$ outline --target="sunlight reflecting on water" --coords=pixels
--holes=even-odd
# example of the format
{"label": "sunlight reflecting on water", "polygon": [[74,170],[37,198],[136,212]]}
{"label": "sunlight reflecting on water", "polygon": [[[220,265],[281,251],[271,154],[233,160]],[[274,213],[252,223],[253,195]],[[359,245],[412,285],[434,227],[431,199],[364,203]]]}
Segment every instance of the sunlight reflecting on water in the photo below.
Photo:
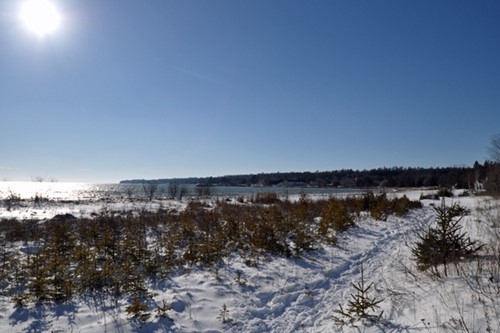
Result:
{"label": "sunlight reflecting on water", "polygon": [[54,182],[0,182],[0,197],[7,197],[13,195],[18,196],[22,199],[28,199],[37,197],[41,197],[56,200],[80,200],[99,199],[104,196],[112,194],[113,185],[100,185],[80,183]]}
{"label": "sunlight reflecting on water", "polygon": [[[0,182],[0,199],[4,199],[13,196],[20,197],[20,199],[34,199],[35,197],[53,200],[64,201],[62,200],[75,201],[81,200],[122,199],[129,197],[144,198],[147,196],[143,184],[99,184],[56,182]],[[292,195],[297,195],[304,193],[317,196],[344,195],[360,193],[366,191],[361,189],[333,188],[265,187],[245,187],[215,186],[210,189],[211,196],[229,197],[250,196],[257,193],[274,192],[281,196]],[[168,196],[168,184],[160,184],[156,190],[155,197],[164,197]],[[186,188],[187,192],[186,196],[195,196],[197,192],[195,185],[190,184],[186,185],[180,185]]]}

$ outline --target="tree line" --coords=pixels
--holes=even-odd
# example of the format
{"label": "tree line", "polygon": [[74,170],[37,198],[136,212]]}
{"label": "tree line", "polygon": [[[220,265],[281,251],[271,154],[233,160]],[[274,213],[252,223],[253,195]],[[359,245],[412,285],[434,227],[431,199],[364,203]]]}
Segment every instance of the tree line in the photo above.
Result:
{"label": "tree line", "polygon": [[208,185],[219,186],[267,186],[300,187],[335,187],[358,188],[389,187],[442,187],[473,188],[475,180],[480,181],[485,179],[486,170],[489,166],[488,162],[483,166],[477,162],[473,167],[452,167],[434,168],[402,167],[382,168],[367,170],[359,170],[345,169],[333,171],[299,172],[282,172],[239,175],[229,175],[217,177],[199,177],[144,180],[145,179],[127,180],[119,182],[125,184],[134,184],[154,183],[158,184],[173,183]]}
{"label": "tree line", "polygon": [[382,168],[367,170],[359,170],[345,169],[333,171],[299,172],[282,172],[239,175],[230,175],[218,177],[203,177],[179,178],[148,180],[143,179],[125,180],[119,182],[125,184],[194,184],[202,186],[267,186],[300,187],[339,187],[358,188],[391,187],[409,188],[414,187],[440,187],[470,189],[484,189],[494,195],[500,195],[500,133],[491,138],[488,147],[488,155],[489,159],[482,164],[476,161],[472,167],[463,166],[459,167],[426,168],[416,167],[400,167]]}

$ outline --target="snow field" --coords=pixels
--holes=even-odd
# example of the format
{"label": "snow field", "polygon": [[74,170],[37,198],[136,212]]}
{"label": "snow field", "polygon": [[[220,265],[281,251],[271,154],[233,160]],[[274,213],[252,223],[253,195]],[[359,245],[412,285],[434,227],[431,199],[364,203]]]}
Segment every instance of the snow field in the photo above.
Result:
{"label": "snow field", "polygon": [[[8,298],[0,296],[0,332],[214,332],[445,332],[500,332],[500,276],[491,274],[500,271],[491,257],[485,257],[473,262],[461,264],[456,273],[441,279],[417,270],[411,256],[410,247],[417,231],[431,226],[436,215],[430,204],[439,205],[439,201],[424,200],[424,208],[412,211],[403,218],[389,216],[386,222],[364,217],[357,221],[355,227],[340,235],[336,245],[325,245],[314,251],[305,253],[299,258],[288,258],[261,256],[255,266],[247,264],[245,255],[232,254],[214,269],[188,268],[175,272],[168,279],[152,283],[149,287],[150,299],[148,304],[151,315],[146,321],[131,318],[125,310],[130,303],[129,299],[101,299],[91,294],[64,305],[41,305],[30,308],[16,308]],[[366,283],[373,283],[370,296],[383,300],[376,314],[384,311],[380,323],[357,321],[341,327],[334,322],[335,310],[341,304],[345,307],[354,290],[351,284],[360,281],[362,264]],[[463,222],[463,226],[473,239],[478,239],[487,244],[498,245],[499,237],[492,223],[498,220],[498,203],[479,197],[454,198],[447,199],[447,205],[457,202],[473,211]],[[156,318],[154,309],[164,301],[172,307],[166,314],[172,319]],[[404,192],[411,199],[418,199],[422,191]],[[75,207],[67,209],[69,213],[79,210],[87,213],[94,210],[88,208]],[[227,311],[224,323],[220,314],[225,304]],[[182,204],[172,202],[171,206],[182,210]],[[118,210],[127,208],[117,204],[109,208]],[[161,207],[157,203],[147,209]]]}

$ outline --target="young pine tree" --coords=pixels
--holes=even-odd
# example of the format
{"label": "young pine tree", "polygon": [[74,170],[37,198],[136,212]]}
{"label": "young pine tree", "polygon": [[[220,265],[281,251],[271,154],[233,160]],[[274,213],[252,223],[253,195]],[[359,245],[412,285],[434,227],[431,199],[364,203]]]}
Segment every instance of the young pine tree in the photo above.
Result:
{"label": "young pine tree", "polygon": [[423,271],[431,269],[435,275],[440,276],[439,269],[439,265],[443,267],[445,276],[449,275],[447,265],[475,255],[483,246],[478,241],[474,241],[469,238],[466,232],[462,232],[460,223],[463,218],[471,212],[457,203],[450,207],[445,207],[444,202],[440,207],[434,208],[437,214],[436,227],[430,228],[424,233],[418,236],[419,239],[411,249],[418,268]]}
{"label": "young pine tree", "polygon": [[342,325],[361,319],[366,319],[377,323],[382,318],[383,311],[378,314],[372,314],[375,310],[384,299],[378,299],[374,297],[370,297],[369,294],[373,286],[373,282],[367,285],[365,282],[363,265],[361,265],[361,278],[360,282],[351,284],[357,293],[351,294],[351,300],[349,300],[347,308],[345,310],[340,304],[338,309],[334,310],[335,314],[341,317],[334,316],[334,319],[337,324]]}

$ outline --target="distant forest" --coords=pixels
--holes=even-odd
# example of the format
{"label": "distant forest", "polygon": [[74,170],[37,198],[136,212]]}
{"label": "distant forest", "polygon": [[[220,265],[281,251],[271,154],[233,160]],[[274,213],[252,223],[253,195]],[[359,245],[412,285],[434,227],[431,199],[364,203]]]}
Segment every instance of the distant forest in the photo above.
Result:
{"label": "distant forest", "polygon": [[488,172],[495,164],[486,161],[484,165],[476,162],[473,167],[416,168],[397,167],[366,170],[354,170],[346,169],[334,171],[299,172],[283,172],[240,175],[232,175],[216,177],[159,179],[153,180],[138,179],[121,181],[122,184],[138,184],[151,183],[162,184],[171,183],[194,184],[206,186],[267,186],[300,187],[334,187],[357,188],[390,187],[440,187],[473,188],[476,181],[482,182],[487,178]]}

